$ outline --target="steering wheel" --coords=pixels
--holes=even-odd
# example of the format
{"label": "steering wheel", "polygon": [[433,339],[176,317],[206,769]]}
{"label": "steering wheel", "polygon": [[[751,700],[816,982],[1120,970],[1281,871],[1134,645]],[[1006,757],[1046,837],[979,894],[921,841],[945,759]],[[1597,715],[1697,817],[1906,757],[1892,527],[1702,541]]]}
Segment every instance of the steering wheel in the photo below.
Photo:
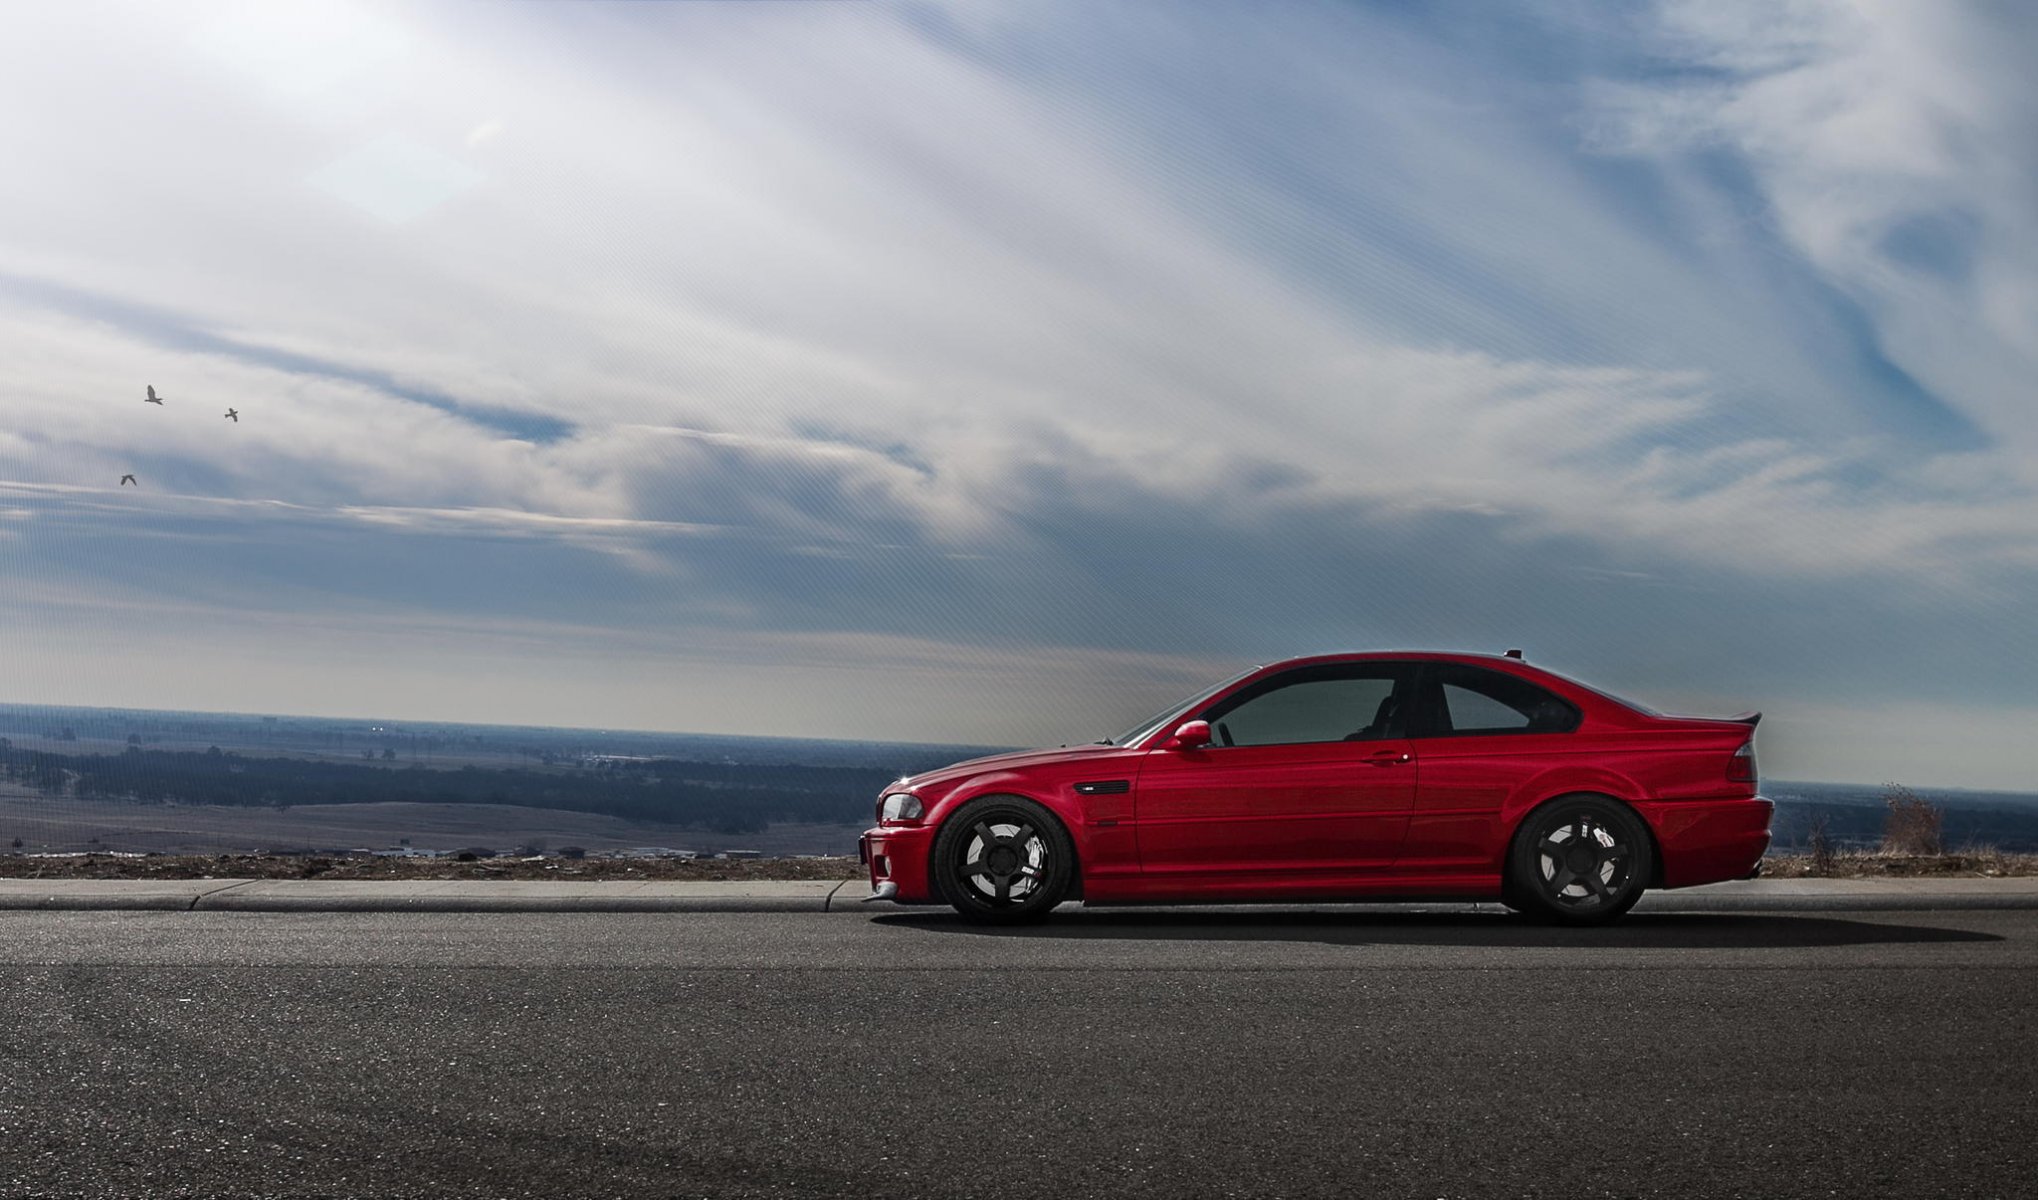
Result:
{"label": "steering wheel", "polygon": [[1227,726],[1221,721],[1216,724],[1215,728],[1224,746],[1234,746],[1235,742]]}

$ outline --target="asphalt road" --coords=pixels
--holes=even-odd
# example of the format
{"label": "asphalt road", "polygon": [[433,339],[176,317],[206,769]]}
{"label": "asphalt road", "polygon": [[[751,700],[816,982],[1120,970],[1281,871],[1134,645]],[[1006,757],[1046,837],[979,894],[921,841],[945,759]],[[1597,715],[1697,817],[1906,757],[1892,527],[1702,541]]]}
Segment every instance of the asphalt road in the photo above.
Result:
{"label": "asphalt road", "polygon": [[2038,910],[1638,914],[1606,931],[1558,931],[1487,913],[1382,911],[1215,913],[1076,911],[1022,934],[978,932],[936,912],[892,910],[867,917],[817,914],[505,915],[0,912],[0,1195],[803,1196],[1008,1198],[1266,1196],[2030,1196],[2038,1185]]}

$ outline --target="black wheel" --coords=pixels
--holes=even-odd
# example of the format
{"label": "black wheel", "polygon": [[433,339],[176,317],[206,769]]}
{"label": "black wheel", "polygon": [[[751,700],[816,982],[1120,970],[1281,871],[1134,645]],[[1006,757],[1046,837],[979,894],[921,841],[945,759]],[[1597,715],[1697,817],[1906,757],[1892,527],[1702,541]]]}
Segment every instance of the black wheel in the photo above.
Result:
{"label": "black wheel", "polygon": [[972,800],[949,817],[935,838],[932,854],[932,876],[942,895],[965,919],[982,923],[1010,924],[1042,919],[1068,895],[1076,868],[1073,844],[1059,821],[1045,807],[1021,797],[991,797]]}
{"label": "black wheel", "polygon": [[1535,811],[1521,824],[1511,846],[1505,889],[1509,899],[1527,911],[1569,924],[1596,924],[1611,921],[1631,908],[1639,899],[1652,872],[1652,843],[1639,817],[1622,804],[1601,796],[1577,796],[1551,801]]}

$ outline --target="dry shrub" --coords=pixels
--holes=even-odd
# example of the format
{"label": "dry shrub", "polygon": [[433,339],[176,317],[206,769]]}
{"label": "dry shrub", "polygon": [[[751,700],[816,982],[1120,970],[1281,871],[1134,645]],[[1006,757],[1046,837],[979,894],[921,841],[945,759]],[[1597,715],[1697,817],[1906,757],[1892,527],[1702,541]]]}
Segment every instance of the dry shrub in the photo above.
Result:
{"label": "dry shrub", "polygon": [[1829,832],[1829,816],[1823,811],[1817,811],[1808,824],[1807,839],[1810,854],[1812,875],[1827,876],[1832,874],[1835,864],[1835,848]]}
{"label": "dry shrub", "polygon": [[1942,836],[1943,812],[1938,806],[1918,796],[1908,788],[1894,782],[1885,784],[1882,794],[1886,810],[1883,841],[1883,849],[1886,853],[1936,856],[1943,852]]}

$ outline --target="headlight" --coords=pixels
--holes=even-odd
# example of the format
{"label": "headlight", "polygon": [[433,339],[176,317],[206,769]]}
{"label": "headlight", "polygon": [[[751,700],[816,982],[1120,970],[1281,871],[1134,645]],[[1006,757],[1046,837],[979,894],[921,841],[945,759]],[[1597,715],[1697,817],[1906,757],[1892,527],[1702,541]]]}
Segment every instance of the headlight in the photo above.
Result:
{"label": "headlight", "polygon": [[893,793],[884,796],[880,810],[880,821],[891,821],[916,820],[923,815],[923,807],[919,798],[907,793]]}

